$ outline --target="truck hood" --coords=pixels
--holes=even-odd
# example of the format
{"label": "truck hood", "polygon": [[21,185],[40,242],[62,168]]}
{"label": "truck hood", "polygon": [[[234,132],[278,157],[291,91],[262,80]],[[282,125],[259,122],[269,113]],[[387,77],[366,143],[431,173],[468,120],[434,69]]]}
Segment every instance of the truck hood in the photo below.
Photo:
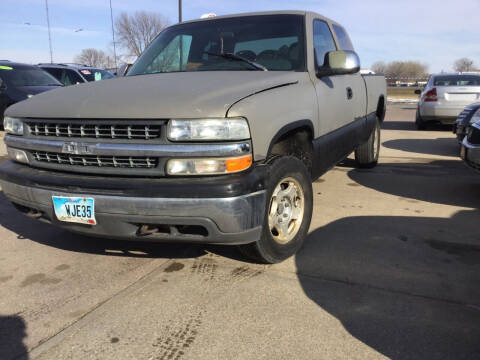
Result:
{"label": "truck hood", "polygon": [[250,95],[276,87],[296,83],[301,77],[303,73],[293,72],[231,71],[195,72],[154,74],[123,77],[62,88],[43,93],[8,108],[6,115],[17,117],[42,118],[128,118],[149,119],[215,117],[224,117],[232,104]]}

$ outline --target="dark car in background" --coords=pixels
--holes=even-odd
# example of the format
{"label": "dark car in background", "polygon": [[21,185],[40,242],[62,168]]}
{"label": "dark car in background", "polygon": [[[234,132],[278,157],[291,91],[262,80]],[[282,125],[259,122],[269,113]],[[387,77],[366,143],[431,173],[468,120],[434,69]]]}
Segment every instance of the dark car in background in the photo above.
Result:
{"label": "dark car in background", "polygon": [[115,77],[112,73],[106,70],[79,64],[62,64],[46,63],[37,65],[48,72],[64,85],[67,86],[81,83],[97,81],[113,78]]}
{"label": "dark car in background", "polygon": [[459,115],[453,128],[453,132],[457,135],[457,139],[461,144],[467,133],[470,126],[474,123],[480,120],[480,102],[478,102],[467,106]]}
{"label": "dark car in background", "polygon": [[13,104],[26,99],[32,96],[45,91],[61,87],[61,83],[48,73],[36,66],[8,61],[0,61],[0,124],[3,124],[3,115],[6,108]]}
{"label": "dark car in background", "polygon": [[469,127],[466,135],[462,142],[461,157],[468,166],[480,172],[480,121],[471,124]]}

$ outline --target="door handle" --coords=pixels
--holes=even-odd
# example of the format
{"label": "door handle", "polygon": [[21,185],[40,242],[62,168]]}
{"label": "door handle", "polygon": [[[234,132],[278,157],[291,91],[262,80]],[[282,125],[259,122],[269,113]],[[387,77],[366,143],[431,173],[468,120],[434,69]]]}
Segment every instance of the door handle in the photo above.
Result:
{"label": "door handle", "polygon": [[346,90],[347,92],[347,99],[350,100],[353,98],[353,90],[349,87],[348,86]]}

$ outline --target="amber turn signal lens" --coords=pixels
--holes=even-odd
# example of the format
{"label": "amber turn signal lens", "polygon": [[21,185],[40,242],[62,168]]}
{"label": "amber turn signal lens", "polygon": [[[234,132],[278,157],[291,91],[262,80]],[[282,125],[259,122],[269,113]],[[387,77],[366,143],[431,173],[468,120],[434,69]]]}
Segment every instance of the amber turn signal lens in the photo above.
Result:
{"label": "amber turn signal lens", "polygon": [[213,175],[233,173],[239,172],[248,169],[252,164],[252,155],[249,154],[245,156],[232,158],[205,158],[183,159],[172,159],[168,161],[166,168],[167,175]]}
{"label": "amber turn signal lens", "polygon": [[230,173],[231,172],[238,172],[249,168],[252,164],[252,156],[250,153],[249,155],[242,157],[237,158],[229,159],[226,160],[226,171]]}

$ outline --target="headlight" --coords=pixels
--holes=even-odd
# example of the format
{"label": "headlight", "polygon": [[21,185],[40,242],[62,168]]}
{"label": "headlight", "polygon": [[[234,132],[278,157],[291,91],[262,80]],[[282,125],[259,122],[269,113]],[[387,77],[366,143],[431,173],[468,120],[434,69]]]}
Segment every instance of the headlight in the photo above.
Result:
{"label": "headlight", "polygon": [[234,173],[248,169],[252,163],[252,155],[250,154],[246,156],[233,158],[209,158],[173,159],[168,161],[166,169],[168,175],[212,175]]}
{"label": "headlight", "polygon": [[6,116],[4,118],[4,128],[6,132],[6,133],[10,134],[19,135],[23,135],[24,132],[23,121],[17,118],[13,118]]}
{"label": "headlight", "polygon": [[250,138],[250,134],[247,121],[243,118],[226,118],[222,119],[203,119],[183,120],[171,119],[168,125],[168,139],[172,141],[217,141],[240,140],[244,140]]}
{"label": "headlight", "polygon": [[480,108],[476,110],[476,111],[470,120],[470,122],[468,123],[472,124],[478,121],[480,121]]}

